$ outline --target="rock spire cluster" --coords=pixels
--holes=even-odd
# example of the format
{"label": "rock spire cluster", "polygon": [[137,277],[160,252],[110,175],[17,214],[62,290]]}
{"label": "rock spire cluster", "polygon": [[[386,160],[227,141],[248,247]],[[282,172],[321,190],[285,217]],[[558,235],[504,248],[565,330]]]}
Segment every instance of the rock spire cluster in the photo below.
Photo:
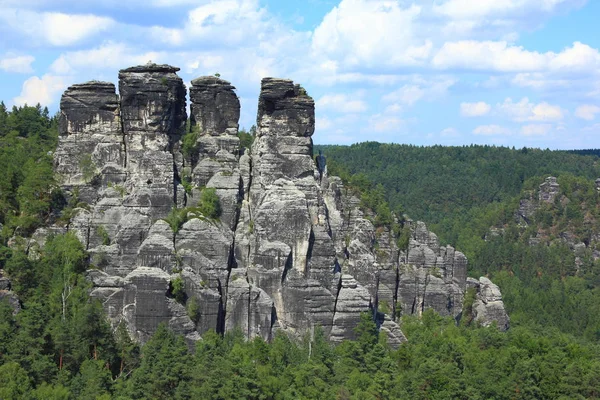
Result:
{"label": "rock spire cluster", "polygon": [[[361,312],[372,311],[391,345],[398,345],[406,340],[398,324],[398,315],[422,313],[427,307],[459,320],[467,287],[477,290],[475,318],[486,324],[497,323],[502,330],[509,326],[497,287],[487,279],[467,279],[465,255],[441,244],[422,222],[411,223],[411,235],[407,249],[399,249],[393,234],[386,228],[376,229],[359,207],[359,200],[346,189],[339,178],[328,175],[322,159],[318,168],[313,155],[314,101],[303,88],[290,80],[270,78],[262,79],[255,140],[249,152],[241,149],[237,131],[241,105],[232,84],[216,77],[202,77],[191,81],[189,125],[186,113],[186,89],[174,66],[149,64],[119,71],[119,96],[113,84],[94,81],[69,87],[61,99],[60,140],[55,156],[55,168],[64,190],[77,206],[68,226],[49,229],[74,231],[90,253],[95,268],[88,273],[94,287],[90,295],[101,300],[113,325],[125,321],[132,337],[145,342],[162,321],[192,342],[210,328],[222,333],[240,327],[249,339],[258,336],[269,340],[277,329],[300,335],[319,325],[333,342],[352,338]],[[195,211],[206,188],[214,190],[220,201],[221,218],[209,218]],[[177,225],[172,220],[174,208],[184,216]]]}

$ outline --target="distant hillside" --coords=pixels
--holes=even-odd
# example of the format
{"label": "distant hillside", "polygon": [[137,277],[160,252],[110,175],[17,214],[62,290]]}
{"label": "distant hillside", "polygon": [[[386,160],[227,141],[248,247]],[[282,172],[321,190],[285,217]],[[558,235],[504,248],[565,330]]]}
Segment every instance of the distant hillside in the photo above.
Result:
{"label": "distant hillside", "polygon": [[595,182],[600,173],[596,151],[556,151],[532,149],[515,150],[503,147],[481,146],[455,147],[423,147],[383,144],[370,142],[349,146],[319,146],[327,158],[328,170],[352,182],[372,181],[386,196],[393,210],[403,209],[412,218],[425,220],[440,237],[468,256],[471,276],[487,275],[500,286],[513,326],[530,326],[534,329],[557,329],[597,343],[600,338],[600,193]]}
{"label": "distant hillside", "polygon": [[348,146],[316,146],[316,151],[322,150],[327,159],[329,172],[347,179],[349,175],[362,174],[375,184],[382,184],[389,202],[394,212],[403,209],[411,218],[422,220],[431,225],[443,241],[450,242],[454,239],[451,234],[455,219],[474,207],[506,200],[518,195],[527,179],[542,176],[555,176],[566,173],[590,179],[600,178],[600,165],[598,157],[589,155],[583,156],[574,152],[533,149],[514,149],[503,147],[473,145],[460,147],[446,147],[442,146],[422,147],[407,145],[367,142]]}
{"label": "distant hillside", "polygon": [[583,155],[593,156],[600,157],[600,149],[584,149],[580,150],[568,150],[565,152],[569,153]]}

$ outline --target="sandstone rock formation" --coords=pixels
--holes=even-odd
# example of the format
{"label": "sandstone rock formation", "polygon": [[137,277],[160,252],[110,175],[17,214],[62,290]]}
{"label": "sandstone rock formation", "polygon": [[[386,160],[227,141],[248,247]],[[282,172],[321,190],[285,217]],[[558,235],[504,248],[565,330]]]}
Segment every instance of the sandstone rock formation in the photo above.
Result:
{"label": "sandstone rock formation", "polygon": [[0,301],[6,300],[12,309],[14,314],[18,313],[21,309],[19,299],[15,293],[11,291],[11,283],[9,279],[5,276],[4,271],[0,268]]}
{"label": "sandstone rock formation", "polygon": [[[318,169],[313,156],[312,138],[315,123],[314,102],[302,87],[289,80],[269,78],[262,79],[255,140],[249,153],[241,150],[238,137],[240,104],[232,84],[216,77],[202,77],[192,81],[190,125],[186,131],[186,90],[174,66],[152,64],[124,69],[119,74],[119,97],[111,83],[93,82],[70,86],[61,100],[60,141],[55,157],[55,167],[63,188],[75,205],[74,215],[65,229],[74,230],[92,256],[90,261],[100,268],[88,274],[95,287],[90,295],[101,299],[113,325],[125,320],[132,336],[144,342],[162,321],[193,342],[209,328],[221,332],[239,328],[250,338],[258,336],[269,339],[278,328],[300,336],[318,324],[333,342],[352,338],[361,312],[372,312],[390,344],[397,346],[406,340],[397,323],[401,314],[420,314],[426,307],[459,319],[467,284],[465,256],[451,247],[441,247],[437,238],[422,222],[410,223],[411,235],[408,248],[399,250],[395,234],[385,227],[375,228],[369,215],[359,208],[360,202],[337,177],[328,176],[323,159]],[[477,316],[485,325],[494,321],[504,330],[509,322],[495,285],[481,280]],[[214,188],[222,209],[219,219],[203,216],[197,209],[204,188]],[[170,210],[177,209],[184,219],[175,224]]]}

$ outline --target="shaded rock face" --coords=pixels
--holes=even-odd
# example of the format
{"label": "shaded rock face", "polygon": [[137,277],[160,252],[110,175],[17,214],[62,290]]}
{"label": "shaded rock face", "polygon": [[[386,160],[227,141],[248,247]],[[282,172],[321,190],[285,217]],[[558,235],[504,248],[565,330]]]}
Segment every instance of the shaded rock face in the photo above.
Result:
{"label": "shaded rock face", "polygon": [[499,329],[504,331],[509,328],[509,320],[502,301],[502,296],[498,286],[493,283],[486,277],[482,277],[478,280],[471,278],[467,278],[467,286],[476,289],[476,297],[472,309],[474,320],[481,323],[484,326],[489,326],[495,324]]}
{"label": "shaded rock face", "polygon": [[553,203],[556,197],[560,192],[560,187],[557,181],[557,177],[549,177],[545,179],[545,182],[540,185],[539,200],[541,202]]}
{"label": "shaded rock face", "polygon": [[4,271],[0,268],[0,301],[7,301],[8,305],[13,309],[13,314],[17,314],[21,309],[21,307],[19,299],[15,293],[11,291],[11,283],[9,279],[5,276]]}
{"label": "shaded rock face", "polygon": [[[113,325],[125,321],[133,337],[145,342],[162,321],[192,342],[210,328],[220,333],[240,327],[249,339],[258,336],[268,340],[278,328],[300,336],[319,324],[333,342],[352,338],[361,312],[372,312],[391,345],[398,346],[406,340],[397,321],[401,314],[420,314],[426,307],[458,319],[467,285],[465,256],[450,247],[443,247],[422,222],[411,223],[412,235],[407,249],[398,249],[394,235],[385,228],[375,228],[359,207],[360,201],[345,189],[340,178],[329,176],[323,159],[318,169],[313,157],[314,101],[303,88],[286,79],[264,78],[259,99],[256,136],[251,151],[242,153],[238,139],[239,100],[231,83],[215,77],[202,77],[191,81],[190,131],[186,132],[185,88],[174,67],[154,64],[125,69],[119,73],[119,98],[112,83],[93,82],[69,87],[61,100],[61,134],[54,165],[67,195],[79,197],[75,215],[64,229],[73,230],[84,243],[98,269],[88,273],[94,285],[92,296],[101,299]],[[197,206],[203,187],[214,188],[223,210],[218,221],[192,213],[174,230],[166,220],[171,209]],[[483,321],[499,321],[504,312],[493,285],[485,283],[477,316]]]}

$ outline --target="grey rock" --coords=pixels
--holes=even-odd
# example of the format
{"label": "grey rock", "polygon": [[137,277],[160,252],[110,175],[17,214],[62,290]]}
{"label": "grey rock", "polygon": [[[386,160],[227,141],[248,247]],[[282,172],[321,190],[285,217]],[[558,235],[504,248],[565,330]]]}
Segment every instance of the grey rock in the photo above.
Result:
{"label": "grey rock", "polygon": [[545,182],[540,185],[539,196],[539,202],[553,203],[556,197],[560,191],[560,187],[555,177],[546,177]]}
{"label": "grey rock", "polygon": [[4,271],[1,268],[0,271],[0,290],[7,291],[11,289],[11,283],[9,279],[5,275]]}
{"label": "grey rock", "polygon": [[396,349],[400,347],[403,343],[407,342],[407,340],[399,325],[394,321],[387,316],[386,315],[383,321],[380,326],[380,331],[386,334],[387,342],[392,348]]}
{"label": "grey rock", "polygon": [[191,108],[191,116],[192,126],[197,126],[200,132],[204,135],[208,135],[219,136],[225,133],[232,135],[237,135],[238,126],[238,122],[240,115],[240,105],[239,100],[234,91],[235,87],[228,82],[213,76],[205,76],[192,80],[192,86],[190,90]]}
{"label": "grey rock", "polygon": [[478,281],[474,279],[470,278],[468,283],[470,287],[475,287],[477,291],[476,299],[473,305],[473,314],[474,320],[480,323],[484,326],[490,326],[494,323],[501,331],[506,331],[509,327],[509,317],[505,310],[502,300],[502,296],[498,286],[493,283],[486,277],[481,277]]}
{"label": "grey rock", "polygon": [[341,280],[341,288],[337,296],[332,329],[330,339],[334,342],[339,342],[345,339],[355,339],[356,337],[354,330],[360,320],[360,314],[370,310],[370,295],[367,289],[363,288],[351,275],[342,275]]}
{"label": "grey rock", "polygon": [[[489,282],[467,280],[467,258],[450,246],[441,247],[438,238],[421,222],[406,221],[413,231],[408,248],[400,250],[390,229],[373,226],[373,212],[360,209],[360,200],[347,191],[339,178],[330,176],[322,159],[319,170],[313,158],[314,100],[289,79],[263,78],[259,100],[256,135],[251,151],[241,155],[238,135],[240,102],[231,83],[211,76],[194,79],[190,89],[192,130],[197,140],[184,154],[182,141],[186,119],[185,88],[174,66],[149,64],[119,71],[119,100],[111,83],[93,82],[69,87],[61,102],[61,134],[54,165],[67,196],[78,196],[80,207],[65,228],[49,227],[30,240],[31,257],[43,243],[45,234],[58,229],[74,231],[89,251],[92,264],[99,269],[87,272],[93,287],[91,296],[101,300],[113,327],[125,320],[132,337],[144,343],[162,322],[192,342],[209,329],[222,333],[240,327],[248,338],[261,337],[268,341],[278,328],[299,337],[320,325],[333,343],[352,338],[362,311],[378,315],[378,324],[394,348],[406,341],[396,320],[398,314],[419,314],[430,307],[443,315],[460,316],[466,285],[477,285],[478,295],[474,309],[481,322],[509,325],[497,287]],[[201,186],[215,189],[223,210],[219,221],[188,211],[198,204]],[[173,207],[188,207],[187,219],[175,233],[165,220]],[[180,304],[172,297],[170,281],[183,278],[186,304]]]}
{"label": "grey rock", "polygon": [[227,311],[225,319],[225,330],[228,331],[239,327],[249,339],[257,337],[261,337],[266,340],[270,340],[274,321],[275,313],[273,301],[264,291],[248,283],[245,278],[240,276],[233,272],[232,277],[229,281],[227,297]]}

